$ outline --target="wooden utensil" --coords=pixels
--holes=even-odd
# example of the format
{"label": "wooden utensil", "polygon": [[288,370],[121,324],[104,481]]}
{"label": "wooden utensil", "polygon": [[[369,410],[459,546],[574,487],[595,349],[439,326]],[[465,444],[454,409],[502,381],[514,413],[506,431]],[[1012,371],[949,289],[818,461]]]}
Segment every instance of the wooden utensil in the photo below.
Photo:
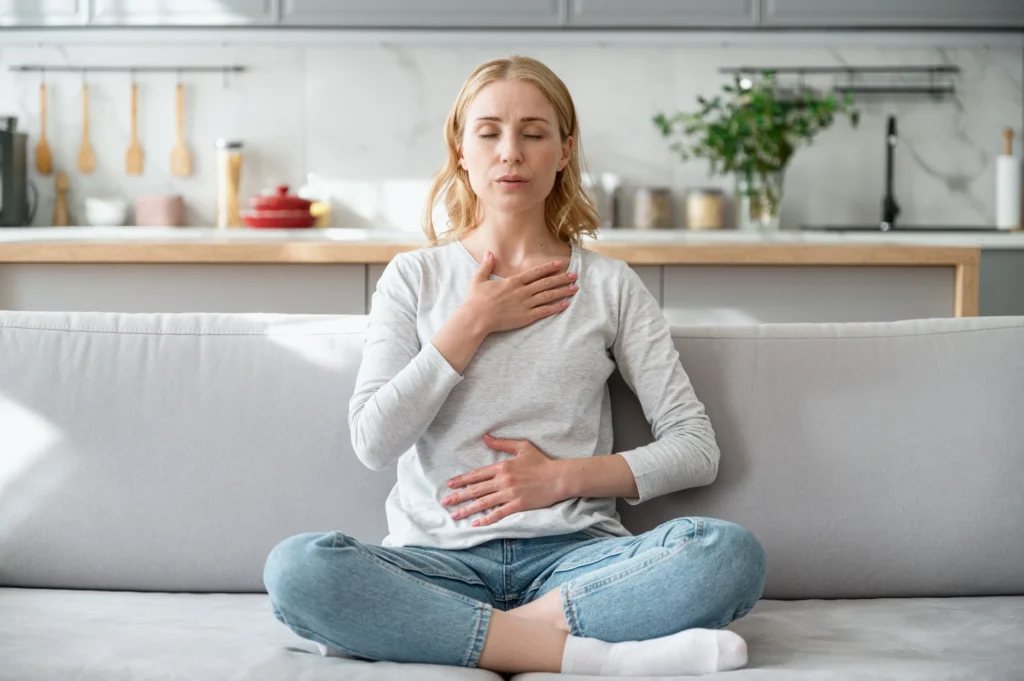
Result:
{"label": "wooden utensil", "polygon": [[63,172],[57,172],[55,176],[55,188],[56,196],[52,226],[67,226],[69,223],[69,219],[67,199],[67,192],[69,188],[69,183],[67,174]]}
{"label": "wooden utensil", "polygon": [[80,172],[87,174],[93,172],[95,165],[95,160],[94,153],[89,140],[89,118],[88,95],[88,85],[83,82],[82,89],[83,121],[83,135],[82,144],[78,154],[77,165]]}
{"label": "wooden utensil", "polygon": [[187,176],[191,174],[191,159],[189,151],[184,142],[183,125],[184,111],[184,98],[183,85],[178,83],[176,89],[176,96],[177,140],[175,145],[172,150],[171,167],[172,174],[176,176]]}
{"label": "wooden utensil", "polygon": [[132,83],[131,88],[131,141],[125,157],[125,172],[129,175],[140,175],[143,171],[143,153],[138,141],[137,132],[137,95],[138,87],[136,83]]}
{"label": "wooden utensil", "polygon": [[35,150],[36,169],[40,174],[49,175],[52,170],[52,154],[46,136],[47,98],[46,84],[41,82],[40,89],[40,137]]}

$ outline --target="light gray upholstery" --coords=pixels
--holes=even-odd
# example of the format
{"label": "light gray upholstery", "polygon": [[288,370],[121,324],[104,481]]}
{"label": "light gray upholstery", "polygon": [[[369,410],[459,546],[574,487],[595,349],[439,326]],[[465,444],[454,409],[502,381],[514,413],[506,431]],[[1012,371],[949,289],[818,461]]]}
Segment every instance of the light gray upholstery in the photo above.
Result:
{"label": "light gray upholstery", "polygon": [[[636,533],[676,516],[701,515],[731,520],[749,528],[764,543],[769,561],[764,597],[773,599],[999,595],[1024,594],[1024,317],[987,318],[844,324],[789,324],[740,327],[675,329],[676,345],[699,398],[706,404],[722,452],[719,475],[712,485],[654,499],[634,508],[620,502],[624,523]],[[624,447],[649,439],[637,401],[626,391],[613,389],[615,429]]]}
{"label": "light gray upholstery", "polygon": [[266,594],[207,594],[116,592],[0,588],[0,681],[256,681],[500,681],[500,675],[484,670],[435,665],[409,665],[385,662],[371,664],[354,659],[325,658],[318,653],[314,643],[294,634],[271,615]]}
{"label": "light gray upholstery", "polygon": [[[0,680],[39,681],[78,674],[80,680],[152,678],[148,659],[175,656],[165,678],[272,679],[388,678],[385,666],[309,656],[291,648],[311,648],[272,618],[264,597],[260,592],[263,561],[272,546],[291,533],[337,529],[374,543],[386,534],[382,505],[395,472],[373,473],[361,467],[350,448],[346,414],[363,341],[364,316],[326,316],[0,312],[0,587],[0,601],[0,661]],[[934,674],[942,655],[979,673],[961,678],[1021,678],[1024,654],[1007,646],[1024,633],[1024,316],[841,324],[780,324],[743,327],[674,327],[676,345],[699,398],[706,404],[723,453],[716,483],[620,509],[627,526],[637,533],[673,516],[704,515],[732,520],[752,529],[768,550],[767,600],[1003,595],[1016,597],[858,601],[764,601],[731,628],[751,636],[751,665],[734,676],[754,679],[959,678]],[[650,430],[635,398],[616,375],[612,384],[617,451],[650,440]],[[52,589],[219,593],[126,594]],[[415,669],[405,678],[430,678],[430,668]],[[133,640],[147,655],[132,657]],[[214,635],[191,626],[206,621]]]}

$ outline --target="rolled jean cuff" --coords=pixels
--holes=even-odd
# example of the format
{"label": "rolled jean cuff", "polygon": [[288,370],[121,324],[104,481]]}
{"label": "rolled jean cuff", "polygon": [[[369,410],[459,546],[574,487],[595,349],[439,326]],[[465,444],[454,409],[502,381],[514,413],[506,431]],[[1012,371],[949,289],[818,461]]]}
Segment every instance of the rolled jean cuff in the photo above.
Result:
{"label": "rolled jean cuff", "polygon": [[484,647],[492,613],[492,605],[485,603],[479,603],[475,608],[477,611],[476,622],[471,643],[466,656],[461,664],[466,667],[477,667],[481,655]]}
{"label": "rolled jean cuff", "polygon": [[583,635],[578,613],[574,605],[573,600],[569,593],[570,587],[570,583],[564,583],[559,590],[561,603],[563,612],[569,629],[569,633],[574,636],[582,637]]}

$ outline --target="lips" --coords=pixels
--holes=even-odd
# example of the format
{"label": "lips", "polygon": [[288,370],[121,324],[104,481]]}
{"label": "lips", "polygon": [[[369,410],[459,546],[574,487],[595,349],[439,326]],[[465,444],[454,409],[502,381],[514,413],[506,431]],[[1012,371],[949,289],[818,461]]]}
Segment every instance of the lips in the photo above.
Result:
{"label": "lips", "polygon": [[527,182],[526,178],[516,175],[508,175],[497,178],[498,183],[515,184],[524,184]]}

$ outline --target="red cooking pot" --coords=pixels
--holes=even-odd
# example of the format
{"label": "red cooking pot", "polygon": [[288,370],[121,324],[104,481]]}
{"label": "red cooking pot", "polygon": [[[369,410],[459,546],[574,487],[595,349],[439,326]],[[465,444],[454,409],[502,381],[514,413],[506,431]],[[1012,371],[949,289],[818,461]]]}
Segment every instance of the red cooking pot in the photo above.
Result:
{"label": "red cooking pot", "polygon": [[269,195],[257,195],[250,199],[251,210],[242,211],[240,215],[243,221],[248,227],[257,228],[307,228],[315,226],[316,218],[310,212],[311,201],[288,193],[289,185],[277,185],[275,194]]}

